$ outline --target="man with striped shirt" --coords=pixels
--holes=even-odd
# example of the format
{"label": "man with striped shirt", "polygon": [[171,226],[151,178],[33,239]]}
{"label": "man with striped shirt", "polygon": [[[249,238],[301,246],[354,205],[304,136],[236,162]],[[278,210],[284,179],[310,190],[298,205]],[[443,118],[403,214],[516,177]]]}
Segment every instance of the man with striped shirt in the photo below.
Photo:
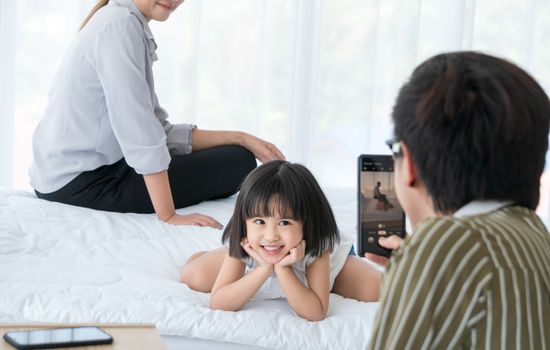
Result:
{"label": "man with striped shirt", "polygon": [[386,248],[397,248],[390,260],[381,298],[381,304],[370,345],[370,349],[453,349],[457,348],[506,349],[550,349],[550,234],[534,211],[539,201],[540,177],[544,168],[550,121],[550,101],[540,85],[522,69],[502,59],[474,52],[458,52],[435,56],[421,64],[402,88],[393,111],[396,138],[389,143],[395,158],[395,179],[397,195],[412,224],[414,233],[402,242],[395,236],[379,241]]}

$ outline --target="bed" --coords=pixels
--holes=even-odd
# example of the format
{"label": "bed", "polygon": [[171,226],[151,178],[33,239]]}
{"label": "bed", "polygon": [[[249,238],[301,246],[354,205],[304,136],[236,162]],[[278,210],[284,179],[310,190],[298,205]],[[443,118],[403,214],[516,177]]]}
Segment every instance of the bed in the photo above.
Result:
{"label": "bed", "polygon": [[[328,315],[322,322],[309,322],[295,315],[285,299],[262,299],[260,295],[240,312],[215,311],[208,308],[209,294],[192,291],[185,285],[178,282],[180,268],[193,252],[220,247],[221,231],[209,228],[166,225],[152,215],[108,213],[43,201],[28,192],[0,190],[0,323],[52,322],[57,323],[153,323],[170,349],[183,348],[183,344],[195,349],[213,349],[217,348],[236,349],[280,348],[289,349],[364,349],[369,340],[378,303],[360,302],[331,294]],[[355,235],[356,199],[352,189],[327,192],[343,235]],[[228,222],[236,196],[225,199],[206,202],[177,211],[182,214],[198,212],[213,216],[224,224]]]}

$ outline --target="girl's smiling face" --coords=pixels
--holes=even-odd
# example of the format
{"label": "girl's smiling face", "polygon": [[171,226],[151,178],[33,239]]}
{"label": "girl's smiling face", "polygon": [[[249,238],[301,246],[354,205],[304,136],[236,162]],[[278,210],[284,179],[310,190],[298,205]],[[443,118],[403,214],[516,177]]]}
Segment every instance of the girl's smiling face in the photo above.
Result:
{"label": "girl's smiling face", "polygon": [[135,4],[145,17],[149,20],[151,19],[159,21],[165,21],[177,8],[184,0],[134,0]]}
{"label": "girl's smiling face", "polygon": [[301,242],[303,238],[303,226],[302,222],[294,219],[281,217],[276,210],[273,216],[261,217],[252,217],[246,220],[247,239],[252,247],[267,263],[276,264],[289,253],[289,251]]}

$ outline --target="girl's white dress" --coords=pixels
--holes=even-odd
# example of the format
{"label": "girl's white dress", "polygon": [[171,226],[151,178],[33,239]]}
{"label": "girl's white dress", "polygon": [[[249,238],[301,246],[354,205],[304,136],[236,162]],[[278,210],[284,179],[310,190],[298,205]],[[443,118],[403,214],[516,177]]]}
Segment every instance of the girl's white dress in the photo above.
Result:
{"label": "girl's white dress", "polygon": [[[329,263],[330,285],[330,290],[332,290],[335,279],[341,270],[350,252],[353,242],[350,238],[341,236],[341,240],[340,244],[336,246],[334,250],[330,255]],[[282,298],[286,297],[275,273],[273,273],[266,281],[251,300],[260,300]],[[292,266],[297,277],[307,286],[306,271],[307,267],[316,259],[308,254],[302,260],[295,263]],[[255,260],[251,258],[243,259],[246,265],[245,273],[249,272],[257,266],[257,264]]]}

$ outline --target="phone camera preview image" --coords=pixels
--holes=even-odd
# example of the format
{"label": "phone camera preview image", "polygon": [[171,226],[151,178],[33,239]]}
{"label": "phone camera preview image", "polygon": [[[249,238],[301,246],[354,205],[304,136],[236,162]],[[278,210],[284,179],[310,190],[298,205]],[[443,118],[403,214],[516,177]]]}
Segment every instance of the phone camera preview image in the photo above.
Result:
{"label": "phone camera preview image", "polygon": [[15,331],[4,333],[4,339],[9,343],[18,349],[43,349],[69,347],[79,346],[94,345],[111,344],[114,340],[108,333],[97,327],[86,326],[86,327],[55,328],[53,329],[42,329],[22,331]]}
{"label": "phone camera preview image", "polygon": [[393,158],[388,155],[362,155],[359,157],[358,172],[358,234],[357,243],[360,256],[364,256],[365,252],[387,257],[391,256],[391,250],[381,247],[378,243],[379,237],[394,235],[405,237],[405,215],[395,193]]}

